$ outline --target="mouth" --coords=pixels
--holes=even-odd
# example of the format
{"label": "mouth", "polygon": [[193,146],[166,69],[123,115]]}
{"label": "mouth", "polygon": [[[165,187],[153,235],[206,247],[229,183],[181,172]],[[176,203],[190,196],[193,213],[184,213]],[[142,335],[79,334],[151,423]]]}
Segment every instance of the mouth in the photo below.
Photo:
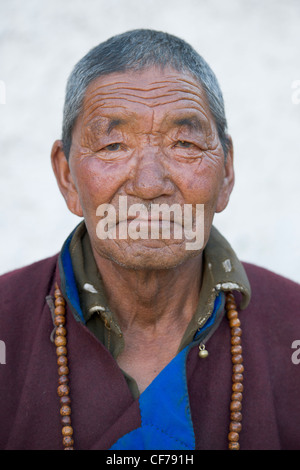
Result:
{"label": "mouth", "polygon": [[103,216],[98,223],[96,231],[99,238],[115,238],[123,241],[129,237],[135,240],[148,238],[157,240],[162,239],[177,240],[185,238],[186,228],[190,231],[193,224],[193,217],[191,209],[188,213],[189,218],[186,217],[185,208],[181,204],[173,202],[171,205],[166,203],[156,204],[145,204],[137,203],[129,205],[125,196],[120,197],[117,207],[110,204],[102,205],[97,207],[96,215]]}
{"label": "mouth", "polygon": [[195,250],[201,242],[204,224],[204,205],[202,204],[196,207],[196,214],[193,214],[193,208],[191,204],[187,205],[177,204],[173,203],[172,205],[164,204],[153,204],[147,207],[142,204],[135,204],[123,207],[119,205],[117,209],[112,205],[98,206],[96,214],[102,217],[97,224],[96,229],[97,238],[105,240],[106,238],[118,240],[148,240],[150,244],[155,240],[169,245],[173,243],[181,243],[185,241],[187,250]]}
{"label": "mouth", "polygon": [[179,217],[171,213],[166,216],[165,215],[161,213],[157,216],[152,215],[150,211],[147,216],[145,214],[136,216],[130,216],[130,215],[124,218],[118,218],[117,220],[117,224],[119,224],[125,222],[129,224],[133,221],[137,223],[148,224],[167,224],[165,223],[183,225],[182,216]]}
{"label": "mouth", "polygon": [[154,243],[155,239],[157,244],[158,241],[167,240],[173,241],[175,240],[182,239],[183,231],[181,223],[179,224],[175,221],[168,218],[148,216],[145,215],[141,217],[129,217],[118,222],[118,234],[120,239],[131,238],[134,240],[142,239],[143,240],[149,240],[150,244]]}
{"label": "mouth", "polygon": [[143,228],[151,233],[156,231],[160,233],[165,230],[169,230],[172,234],[175,227],[182,228],[182,221],[177,221],[171,218],[155,217],[151,217],[151,214],[147,217],[129,217],[125,219],[122,219],[117,222],[117,226],[121,227],[126,225],[129,230],[131,226],[132,228],[139,227],[141,231]]}

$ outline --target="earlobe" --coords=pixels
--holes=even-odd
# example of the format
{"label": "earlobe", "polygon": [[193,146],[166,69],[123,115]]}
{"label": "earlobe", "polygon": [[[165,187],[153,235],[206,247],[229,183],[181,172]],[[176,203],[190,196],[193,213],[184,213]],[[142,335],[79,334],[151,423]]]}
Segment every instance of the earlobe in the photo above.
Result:
{"label": "earlobe", "polygon": [[227,154],[226,161],[224,165],[224,176],[222,185],[220,190],[215,213],[221,213],[226,207],[229,201],[230,196],[234,186],[235,174],[234,176],[233,155],[233,145],[232,140],[230,136],[228,136],[229,142],[228,152]]}
{"label": "earlobe", "polygon": [[82,218],[83,214],[78,194],[70,169],[69,164],[66,158],[63,148],[63,144],[61,140],[56,140],[52,147],[51,155],[51,159],[52,167],[60,190],[70,211],[76,215]]}

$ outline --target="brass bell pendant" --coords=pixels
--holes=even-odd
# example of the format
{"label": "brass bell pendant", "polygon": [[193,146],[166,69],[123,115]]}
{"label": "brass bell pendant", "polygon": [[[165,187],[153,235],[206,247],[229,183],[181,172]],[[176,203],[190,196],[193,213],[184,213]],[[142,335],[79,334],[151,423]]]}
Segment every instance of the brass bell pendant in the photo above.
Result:
{"label": "brass bell pendant", "polygon": [[199,357],[202,358],[206,358],[209,354],[205,347],[205,345],[201,343],[199,346]]}

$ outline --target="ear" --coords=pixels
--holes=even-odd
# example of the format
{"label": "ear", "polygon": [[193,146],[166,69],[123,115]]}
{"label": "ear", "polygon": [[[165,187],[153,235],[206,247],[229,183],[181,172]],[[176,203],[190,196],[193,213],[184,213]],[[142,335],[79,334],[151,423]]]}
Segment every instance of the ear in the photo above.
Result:
{"label": "ear", "polygon": [[63,144],[61,140],[56,140],[52,146],[51,157],[51,161],[53,170],[60,190],[63,196],[70,211],[76,215],[82,218],[83,214],[78,194],[70,169],[69,164],[65,155],[63,148]]}
{"label": "ear", "polygon": [[226,207],[229,201],[230,196],[234,186],[234,179],[235,181],[233,162],[233,145],[231,137],[227,136],[229,140],[228,150],[226,160],[224,164],[224,175],[222,184],[220,189],[216,207],[216,213],[222,212]]}

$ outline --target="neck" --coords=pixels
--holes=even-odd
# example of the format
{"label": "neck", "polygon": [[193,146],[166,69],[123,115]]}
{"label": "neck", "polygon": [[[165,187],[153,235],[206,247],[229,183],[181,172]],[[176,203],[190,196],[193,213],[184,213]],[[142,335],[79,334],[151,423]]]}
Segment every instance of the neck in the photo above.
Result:
{"label": "neck", "polygon": [[173,269],[157,270],[138,270],[128,269],[117,264],[94,253],[97,265],[103,281],[109,305],[116,316],[123,332],[139,329],[143,330],[150,329],[153,334],[161,326],[181,325],[181,332],[182,327],[189,322],[193,315],[197,306],[202,276],[202,255],[187,260],[179,266]]}

